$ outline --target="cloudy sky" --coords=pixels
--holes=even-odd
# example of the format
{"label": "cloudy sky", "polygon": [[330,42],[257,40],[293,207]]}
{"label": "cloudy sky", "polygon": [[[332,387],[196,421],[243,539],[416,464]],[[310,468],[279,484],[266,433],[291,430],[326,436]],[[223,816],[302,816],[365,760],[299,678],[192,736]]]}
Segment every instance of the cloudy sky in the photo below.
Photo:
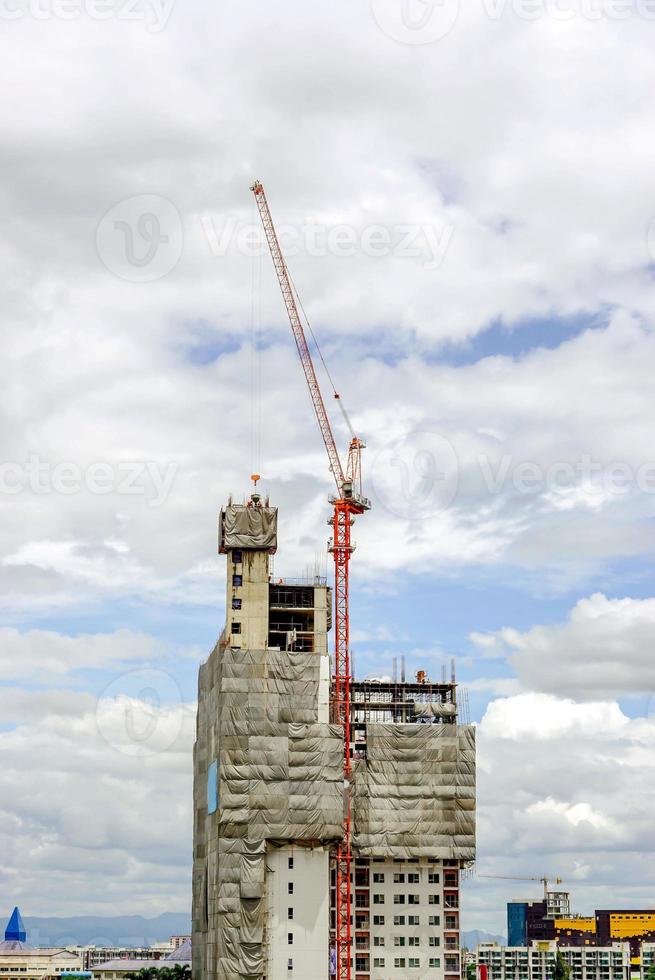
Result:
{"label": "cloudy sky", "polygon": [[[223,626],[224,566],[216,551],[216,513],[229,494],[244,495],[254,468],[282,516],[276,574],[324,570],[330,476],[249,188],[254,177],[264,181],[302,301],[357,431],[366,437],[365,480],[375,507],[355,528],[354,644],[358,675],[388,675],[394,655],[437,676],[452,657],[479,731],[479,874],[564,877],[581,913],[612,904],[653,905],[654,659],[655,454],[652,427],[655,366],[654,7],[645,0],[434,0],[334,0],[329,4],[177,0],[0,0],[2,343],[0,766],[0,889],[27,914],[162,912],[190,908],[191,770],[196,672]],[[503,931],[506,898],[540,893],[537,883],[472,878],[466,886],[466,927]],[[333,421],[341,446],[348,433],[337,412]]]}

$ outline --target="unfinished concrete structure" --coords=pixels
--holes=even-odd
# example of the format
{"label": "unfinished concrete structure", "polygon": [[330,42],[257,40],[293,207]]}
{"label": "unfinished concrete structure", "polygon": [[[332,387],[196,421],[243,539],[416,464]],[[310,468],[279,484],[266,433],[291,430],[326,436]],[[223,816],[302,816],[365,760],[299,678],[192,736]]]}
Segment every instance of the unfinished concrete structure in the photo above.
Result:
{"label": "unfinished concrete structure", "polygon": [[334,872],[329,853],[343,836],[344,793],[351,793],[353,817],[353,977],[362,980],[459,977],[459,869],[475,856],[475,756],[473,728],[458,724],[455,682],[431,684],[422,673],[415,683],[354,682],[351,699],[353,783],[343,787],[343,729],[330,723],[330,673],[327,639],[331,623],[331,593],[325,581],[271,581],[270,558],[277,548],[277,511],[255,495],[244,505],[229,504],[221,513],[218,550],[227,556],[226,625],[219,642],[200,672],[194,771],[193,947],[195,980],[327,980],[334,972]]}

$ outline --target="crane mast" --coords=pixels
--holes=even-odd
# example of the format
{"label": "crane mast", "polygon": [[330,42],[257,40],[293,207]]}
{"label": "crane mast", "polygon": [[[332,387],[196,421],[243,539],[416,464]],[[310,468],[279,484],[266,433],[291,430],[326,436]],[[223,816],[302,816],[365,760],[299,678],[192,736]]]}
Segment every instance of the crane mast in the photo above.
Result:
{"label": "crane mast", "polygon": [[362,495],[361,474],[361,451],[365,445],[353,432],[349,446],[346,468],[342,466],[307,342],[293,286],[280,245],[262,184],[256,180],[250,188],[254,194],[301,362],[337,489],[337,496],[329,498],[334,510],[330,521],[332,536],[329,546],[335,565],[335,627],[332,720],[343,726],[344,807],[343,838],[336,851],[336,980],[351,980],[352,914],[352,891],[351,876],[352,854],[351,801],[350,787],[352,771],[350,752],[350,691],[352,683],[349,638],[349,563],[352,552],[351,529],[355,517],[370,509],[370,501]]}

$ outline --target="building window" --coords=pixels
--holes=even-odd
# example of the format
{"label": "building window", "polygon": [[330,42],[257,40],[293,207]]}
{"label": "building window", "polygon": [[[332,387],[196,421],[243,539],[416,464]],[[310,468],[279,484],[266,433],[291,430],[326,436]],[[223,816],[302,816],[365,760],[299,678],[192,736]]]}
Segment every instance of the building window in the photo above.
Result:
{"label": "building window", "polygon": [[289,907],[288,910],[288,918],[289,920],[293,920],[294,916],[294,911],[293,907]]}
{"label": "building window", "polygon": [[294,866],[294,859],[292,855],[288,859],[288,870],[292,870]]}
{"label": "building window", "polygon": [[436,969],[440,968],[441,964],[440,958],[431,957],[429,960],[429,964],[430,968],[435,969]]}
{"label": "building window", "polygon": [[394,936],[394,946],[397,947],[404,947],[405,945],[405,937],[403,936]]}
{"label": "building window", "polygon": [[243,576],[240,574],[234,574],[232,579],[234,587],[241,587],[243,583]]}
{"label": "building window", "polygon": [[233,598],[232,601],[232,609],[236,610],[240,610],[242,607],[242,599],[240,598]]}
{"label": "building window", "polygon": [[293,933],[288,933],[287,941],[289,945],[293,944]]}
{"label": "building window", "polygon": [[379,947],[381,947],[385,946],[385,937],[375,936],[374,939],[373,945]]}
{"label": "building window", "polygon": [[429,884],[438,884],[440,879],[439,872],[430,872],[428,875],[428,880]]}
{"label": "building window", "polygon": [[373,918],[373,924],[376,925],[381,926],[385,925],[385,916],[383,915],[374,915]]}
{"label": "building window", "polygon": [[243,559],[242,550],[234,550],[232,553],[233,562],[236,564],[242,563]]}
{"label": "building window", "polygon": [[405,966],[405,959],[396,957],[394,960],[394,967],[397,968],[404,968]]}
{"label": "building window", "polygon": [[436,947],[440,946],[440,937],[430,936],[429,939],[429,945],[432,947]]}
{"label": "building window", "polygon": [[420,873],[408,873],[407,878],[407,883],[418,884],[420,881]]}
{"label": "building window", "polygon": [[420,969],[420,962],[419,958],[409,958],[408,963],[408,967],[411,969]]}
{"label": "building window", "polygon": [[408,915],[408,925],[417,926],[421,925],[420,924],[420,920],[419,916],[414,915],[410,915],[409,917]]}
{"label": "building window", "polygon": [[293,968],[293,959],[289,958],[287,962],[287,970],[292,972]]}
{"label": "building window", "polygon": [[417,894],[410,894],[407,896],[408,904],[420,905],[420,896]]}
{"label": "building window", "polygon": [[288,894],[293,894],[294,892],[294,884],[293,882],[289,882],[288,885]]}
{"label": "building window", "polygon": [[420,945],[420,942],[419,937],[408,937],[408,946],[412,947],[416,947]]}
{"label": "building window", "polygon": [[376,957],[378,958],[374,958],[373,964],[375,969],[376,968],[384,968],[385,964],[385,960],[384,957]]}
{"label": "building window", "polygon": [[233,621],[231,625],[231,633],[234,634],[240,634],[241,632],[241,622],[235,621]]}
{"label": "building window", "polygon": [[434,905],[440,904],[439,903],[439,895],[437,894],[430,894],[429,897],[429,904]]}
{"label": "building window", "polygon": [[384,883],[385,877],[384,873],[378,872],[374,872],[373,875],[373,882],[376,883]]}
{"label": "building window", "polygon": [[403,915],[394,915],[394,920],[393,918],[394,925],[405,925],[405,916]]}
{"label": "building window", "polygon": [[429,917],[428,924],[431,926],[436,926],[440,925],[440,916],[438,915],[430,915]]}
{"label": "building window", "polygon": [[396,883],[404,883],[405,881],[405,874],[396,872],[393,879],[395,884]]}
{"label": "building window", "polygon": [[394,894],[394,904],[398,904],[401,905],[405,904],[405,895],[403,894]]}
{"label": "building window", "polygon": [[384,904],[385,898],[384,894],[378,893],[374,893],[373,898],[373,904]]}

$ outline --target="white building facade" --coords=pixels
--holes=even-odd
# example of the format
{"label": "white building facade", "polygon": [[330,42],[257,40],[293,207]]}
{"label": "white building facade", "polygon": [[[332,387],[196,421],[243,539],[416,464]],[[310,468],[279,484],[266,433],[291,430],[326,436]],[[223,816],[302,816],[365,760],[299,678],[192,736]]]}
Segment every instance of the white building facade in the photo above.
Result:
{"label": "white building facade", "polygon": [[559,950],[570,968],[570,980],[630,980],[630,948],[628,943],[616,944],[610,947],[563,947],[554,942],[535,942],[529,947],[501,947],[495,944],[481,944],[477,950],[478,980],[551,980]]}

